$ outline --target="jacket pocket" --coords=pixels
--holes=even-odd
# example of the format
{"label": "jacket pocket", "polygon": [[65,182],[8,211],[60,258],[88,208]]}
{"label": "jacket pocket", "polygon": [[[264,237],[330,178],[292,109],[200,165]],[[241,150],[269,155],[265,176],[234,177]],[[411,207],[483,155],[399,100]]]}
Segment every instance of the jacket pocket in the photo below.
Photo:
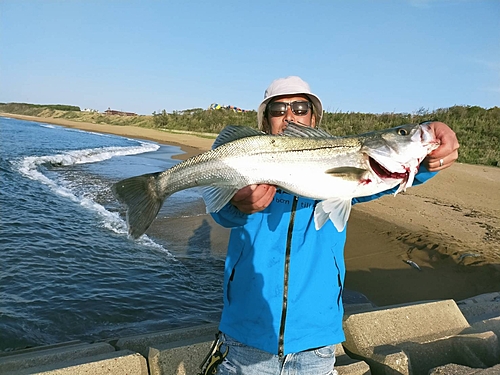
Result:
{"label": "jacket pocket", "polygon": [[339,293],[337,297],[337,305],[340,309],[342,306],[343,283],[343,277],[344,271],[345,266],[339,264],[339,263],[336,256],[334,254],[333,258],[335,266],[337,270],[337,282],[339,290]]}
{"label": "jacket pocket", "polygon": [[235,276],[236,267],[241,258],[244,250],[240,247],[240,251],[227,261],[226,268],[224,284],[225,288],[224,299],[225,304],[230,304],[231,300],[230,295],[231,284]]}

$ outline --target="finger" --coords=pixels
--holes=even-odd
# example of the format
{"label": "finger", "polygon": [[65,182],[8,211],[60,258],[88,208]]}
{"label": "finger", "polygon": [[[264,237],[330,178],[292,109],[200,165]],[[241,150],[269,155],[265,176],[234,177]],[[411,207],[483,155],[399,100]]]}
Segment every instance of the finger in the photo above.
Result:
{"label": "finger", "polygon": [[261,198],[261,199],[256,203],[262,207],[262,209],[266,208],[272,201],[276,192],[276,187],[271,185],[268,185],[264,195]]}
{"label": "finger", "polygon": [[247,210],[251,210],[254,212],[260,211],[266,208],[271,202],[273,198],[276,191],[276,187],[269,185],[259,185],[255,191],[251,198],[244,202]]}
{"label": "finger", "polygon": [[257,189],[258,185],[249,185],[237,191],[231,200],[233,203],[236,202],[241,202],[246,200],[250,197],[251,197],[255,190]]}
{"label": "finger", "polygon": [[445,169],[449,167],[457,160],[458,156],[458,151],[455,151],[451,153],[444,156],[440,158],[435,158],[433,157],[428,159],[426,165],[427,169],[431,172],[439,171]]}
{"label": "finger", "polygon": [[232,204],[241,211],[245,213],[249,214],[261,211],[267,207],[271,203],[273,198],[276,191],[276,187],[271,185],[259,185],[255,190],[253,194],[246,199],[239,201],[232,201]]}

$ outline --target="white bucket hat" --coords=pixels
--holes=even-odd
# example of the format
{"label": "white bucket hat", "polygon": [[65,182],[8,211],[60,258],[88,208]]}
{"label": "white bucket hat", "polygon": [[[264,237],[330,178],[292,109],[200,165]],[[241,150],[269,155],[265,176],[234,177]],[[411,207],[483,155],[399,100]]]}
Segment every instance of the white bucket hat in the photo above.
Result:
{"label": "white bucket hat", "polygon": [[285,95],[304,94],[308,96],[314,107],[313,112],[316,118],[316,126],[320,124],[322,118],[323,112],[321,100],[314,94],[311,91],[308,83],[304,81],[299,77],[295,76],[291,76],[284,78],[280,78],[273,81],[266,90],[264,95],[264,99],[258,108],[257,115],[258,126],[260,130],[263,130],[263,119],[265,110],[267,105],[273,98]]}

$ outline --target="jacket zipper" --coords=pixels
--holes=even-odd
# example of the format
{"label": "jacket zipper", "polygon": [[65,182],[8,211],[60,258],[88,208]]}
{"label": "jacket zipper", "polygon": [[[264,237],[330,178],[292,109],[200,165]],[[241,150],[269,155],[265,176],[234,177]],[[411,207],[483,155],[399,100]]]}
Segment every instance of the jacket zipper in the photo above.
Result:
{"label": "jacket zipper", "polygon": [[297,207],[298,197],[294,195],[290,217],[290,219],[287,236],[285,259],[284,268],[284,283],[283,296],[282,311],[280,327],[279,335],[278,350],[278,356],[283,359],[284,353],[284,338],[286,317],[287,313],[288,293],[289,272],[289,268],[291,248],[292,236],[294,224],[294,220],[296,208]]}

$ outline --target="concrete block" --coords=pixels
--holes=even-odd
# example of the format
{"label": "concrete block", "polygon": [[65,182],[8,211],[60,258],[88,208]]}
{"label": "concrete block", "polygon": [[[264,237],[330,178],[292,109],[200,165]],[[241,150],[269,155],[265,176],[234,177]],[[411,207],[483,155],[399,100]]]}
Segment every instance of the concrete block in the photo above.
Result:
{"label": "concrete block", "polygon": [[473,368],[466,366],[459,365],[455,364],[449,364],[432,369],[429,373],[429,375],[496,375],[500,374],[500,364],[492,367],[483,369]]}
{"label": "concrete block", "polygon": [[370,368],[366,362],[350,358],[345,352],[343,347],[341,344],[337,344],[335,348],[335,357],[336,355],[335,368],[339,375],[371,375]]}
{"label": "concrete block", "polygon": [[500,316],[500,292],[489,293],[483,294],[466,299],[456,302],[459,308],[470,324],[480,321]]}
{"label": "concrete block", "polygon": [[18,375],[101,375],[105,374],[114,375],[148,375],[148,369],[146,359],[138,353],[134,353],[127,350],[102,354],[70,361],[62,362],[23,370],[14,374]]}
{"label": "concrete block", "polygon": [[466,330],[467,333],[477,333],[490,331],[494,332],[500,339],[500,316],[488,319],[479,321],[472,324],[471,329]]}
{"label": "concrete block", "polygon": [[199,337],[207,336],[211,335],[212,341],[215,339],[215,335],[218,331],[218,324],[206,324],[197,326],[158,332],[121,338],[113,345],[119,350],[127,349],[141,354],[145,357],[148,357],[150,347],[171,342],[193,339]]}
{"label": "concrete block", "polygon": [[473,367],[487,367],[497,363],[497,337],[491,331],[486,333],[465,335],[456,335],[426,342],[408,342],[396,344],[399,349],[405,352],[409,359],[411,374],[427,374],[430,369],[449,363],[453,363]]}
{"label": "concrete block", "polygon": [[200,366],[210,350],[213,341],[215,337],[210,335],[174,342],[169,342],[162,344],[151,346],[149,350],[148,361],[150,371],[150,375],[191,375],[200,372]]}
{"label": "concrete block", "polygon": [[400,306],[384,309],[380,309],[368,312],[349,315],[344,322],[344,328],[346,336],[344,347],[350,352],[358,354],[371,354],[372,348],[383,345],[394,344],[410,341],[427,341],[457,334],[470,327],[470,326],[453,300],[440,301]]}
{"label": "concrete block", "polygon": [[496,334],[491,331],[474,334],[462,334],[450,338],[455,354],[461,356],[463,364],[473,367],[488,367],[500,363],[500,357],[499,340]]}
{"label": "concrete block", "polygon": [[12,372],[16,373],[24,369],[53,364],[80,358],[84,358],[115,351],[114,347],[106,343],[101,343],[89,344],[83,343],[81,344],[57,345],[24,350],[17,352],[12,352],[12,354],[0,357],[0,374]]}
{"label": "concrete block", "polygon": [[387,375],[412,375],[411,371],[410,360],[407,354],[401,349],[391,345],[382,345],[374,348],[372,354],[363,359],[369,364],[369,366],[373,374],[378,375],[382,374]]}
{"label": "concrete block", "polygon": [[[351,357],[365,360],[370,366],[374,374],[415,374],[426,373],[431,368],[451,362],[462,364],[468,364],[447,359],[460,357],[457,340],[442,340],[461,333],[471,327],[453,300],[440,301],[391,307],[386,309],[380,309],[368,312],[350,315],[344,320],[344,328],[346,336],[344,346]],[[461,345],[469,348],[477,346],[481,347],[480,351],[487,351],[486,346],[492,343],[493,337],[487,340],[475,338],[469,338],[468,345],[463,344],[466,338],[460,338]],[[476,354],[476,348],[471,353],[471,358],[475,358],[472,354]]]}

